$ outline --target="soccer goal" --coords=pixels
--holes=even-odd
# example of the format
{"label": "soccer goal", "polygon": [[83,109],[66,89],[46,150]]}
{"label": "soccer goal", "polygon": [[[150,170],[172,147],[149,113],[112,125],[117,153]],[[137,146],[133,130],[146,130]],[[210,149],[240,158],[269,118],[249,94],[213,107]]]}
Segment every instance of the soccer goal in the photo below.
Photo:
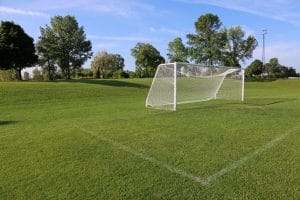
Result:
{"label": "soccer goal", "polygon": [[211,67],[197,64],[181,63],[177,63],[160,64],[158,67],[146,100],[146,107],[170,110],[176,110],[176,105],[181,104],[205,101],[213,99],[244,100],[244,70],[239,68],[219,67]]}

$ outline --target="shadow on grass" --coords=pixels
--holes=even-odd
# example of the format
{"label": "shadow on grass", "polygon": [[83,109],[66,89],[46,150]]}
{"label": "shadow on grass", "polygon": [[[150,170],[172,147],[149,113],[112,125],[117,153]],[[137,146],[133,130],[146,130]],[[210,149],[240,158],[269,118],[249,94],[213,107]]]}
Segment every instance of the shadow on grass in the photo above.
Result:
{"label": "shadow on grass", "polygon": [[271,105],[281,103],[292,101],[298,100],[296,99],[290,99],[289,98],[285,99],[275,100],[264,105]]}
{"label": "shadow on grass", "polygon": [[127,81],[115,80],[105,79],[101,80],[97,79],[98,80],[92,79],[80,79],[76,80],[68,80],[64,82],[68,82],[83,83],[92,84],[96,84],[108,86],[119,87],[125,87],[142,88],[149,88],[149,86],[142,84],[129,82]]}
{"label": "shadow on grass", "polygon": [[247,101],[246,103],[248,104],[252,104],[264,106],[272,105],[282,103],[293,101],[298,100],[295,98],[267,98],[263,99],[252,99]]}
{"label": "shadow on grass", "polygon": [[189,105],[188,107],[184,106],[183,106],[177,110],[183,111],[181,112],[192,110],[200,110],[215,109],[227,107],[227,106],[232,104],[232,102],[220,102],[212,104],[206,104],[202,102],[202,104],[200,103],[195,103],[195,105]]}
{"label": "shadow on grass", "polygon": [[281,79],[279,78],[264,78],[258,77],[255,77],[251,78],[245,78],[245,82],[271,82]]}
{"label": "shadow on grass", "polygon": [[149,114],[167,114],[165,115],[177,113],[178,114],[186,112],[190,112],[190,110],[198,110],[219,109],[230,109],[234,108],[239,109],[262,109],[266,106],[282,103],[298,100],[299,99],[293,98],[267,98],[265,99],[252,99],[244,102],[238,101],[232,102],[234,101],[223,101],[215,100],[203,102],[199,102],[191,104],[187,104],[179,106],[176,112],[168,110],[159,110],[155,109],[151,110],[151,108],[146,108],[149,109]]}
{"label": "shadow on grass", "polygon": [[185,112],[189,112],[192,110],[205,110],[222,108],[226,107],[228,105],[232,104],[232,102],[214,102],[212,105],[209,100],[205,102],[198,102],[178,105],[176,111],[159,109],[147,108],[149,114],[156,115],[170,115],[179,114],[179,115]]}
{"label": "shadow on grass", "polygon": [[4,121],[0,120],[0,126],[4,125],[8,125],[17,123],[17,121]]}

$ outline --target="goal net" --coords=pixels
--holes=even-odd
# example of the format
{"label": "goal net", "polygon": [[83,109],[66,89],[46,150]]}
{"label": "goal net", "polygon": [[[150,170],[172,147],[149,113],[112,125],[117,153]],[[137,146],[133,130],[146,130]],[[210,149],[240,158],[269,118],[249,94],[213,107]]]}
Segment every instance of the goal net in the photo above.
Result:
{"label": "goal net", "polygon": [[166,64],[160,64],[158,67],[150,89],[146,101],[146,107],[170,110],[176,110],[176,105],[180,104],[197,102],[210,100],[213,99],[244,100],[244,70],[239,68],[219,67],[209,67],[204,65],[184,63],[170,63]]}

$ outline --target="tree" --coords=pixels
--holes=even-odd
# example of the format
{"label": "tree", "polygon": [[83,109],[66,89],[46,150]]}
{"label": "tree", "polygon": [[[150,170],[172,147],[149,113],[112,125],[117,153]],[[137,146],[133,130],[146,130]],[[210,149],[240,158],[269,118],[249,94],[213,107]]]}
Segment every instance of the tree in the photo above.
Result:
{"label": "tree", "polygon": [[94,58],[92,62],[92,67],[93,74],[95,78],[109,78],[117,71],[119,71],[120,74],[122,70],[123,72],[124,64],[124,59],[121,55],[117,54],[111,54],[105,51],[101,51],[103,52],[99,52]]}
{"label": "tree", "polygon": [[269,63],[266,63],[264,67],[265,67],[266,72],[267,72],[269,77],[275,77],[279,75],[281,70],[280,69],[280,65],[278,59],[279,58],[271,58],[269,61]]}
{"label": "tree", "polygon": [[53,60],[55,60],[55,62],[61,69],[62,74],[66,79],[70,79],[77,69],[79,69],[84,62],[89,58],[91,58],[92,54],[91,50],[92,48],[90,40],[86,40],[86,36],[84,32],[83,27],[79,27],[75,17],[68,15],[64,17],[60,16],[56,16],[51,19],[50,26],[46,25],[46,27],[41,29],[41,36],[39,37],[40,41],[39,43],[43,48],[42,53],[44,50],[47,52],[47,56]]}
{"label": "tree", "polygon": [[28,81],[30,78],[30,77],[29,73],[25,71],[24,74],[24,80]]}
{"label": "tree", "polygon": [[79,74],[79,77],[90,78],[94,77],[93,76],[93,71],[90,69],[82,69]]}
{"label": "tree", "polygon": [[148,43],[137,43],[135,47],[131,49],[131,53],[132,55],[135,59],[136,69],[136,73],[138,77],[153,77],[155,73],[157,66],[165,62],[165,60],[160,54],[160,53],[155,47]]}
{"label": "tree", "polygon": [[174,41],[169,42],[168,47],[168,53],[167,55],[171,63],[172,62],[188,62],[187,59],[187,49],[184,45],[181,38],[179,37],[178,37],[173,40]]}
{"label": "tree", "polygon": [[135,78],[139,77],[137,76],[135,71],[132,71],[126,70],[125,74],[126,73],[127,73],[129,77],[127,78]]}
{"label": "tree", "polygon": [[238,27],[233,27],[228,30],[227,33],[227,42],[225,51],[223,55],[223,64],[227,66],[236,67],[241,67],[240,62],[240,61],[245,62],[245,58],[246,59],[252,58],[252,55],[254,50],[257,46],[258,45],[257,41],[253,36],[249,36],[245,39],[245,33],[240,26],[236,26]]}
{"label": "tree", "polygon": [[7,69],[9,70],[0,70],[0,81],[12,81],[16,80],[16,70],[12,69]]}
{"label": "tree", "polygon": [[32,74],[33,74],[33,78],[32,79],[36,81],[42,81],[43,79],[42,70],[40,70],[36,67],[37,68],[33,69]]}
{"label": "tree", "polygon": [[118,78],[116,79],[121,78],[129,78],[129,73],[126,71],[120,70],[118,70],[114,72],[112,76],[112,78]]}
{"label": "tree", "polygon": [[297,70],[292,67],[287,67],[286,76],[287,77],[298,77],[299,76],[296,71]]}
{"label": "tree", "polygon": [[21,70],[27,67],[32,66],[36,62],[37,58],[35,54],[35,50],[32,38],[25,33],[21,26],[14,24],[14,22],[2,21],[0,28],[0,69],[15,69],[17,73],[17,79],[22,80]]}
{"label": "tree", "polygon": [[54,57],[49,50],[46,49],[47,45],[45,44],[44,43],[45,40],[39,40],[36,45],[37,52],[38,56],[38,63],[42,68],[43,73],[44,77],[44,80],[54,80],[56,75],[56,67]]}
{"label": "tree", "polygon": [[292,67],[287,67],[280,64],[278,58],[271,58],[268,63],[265,64],[266,71],[268,72],[269,77],[280,78],[293,77],[297,76],[296,70]]}
{"label": "tree", "polygon": [[246,69],[245,73],[247,77],[250,77],[260,75],[262,72],[263,67],[263,63],[259,60],[257,59],[253,61]]}
{"label": "tree", "polygon": [[196,63],[201,63],[209,61],[211,65],[212,63],[221,61],[222,50],[225,48],[227,36],[226,35],[226,31],[220,29],[222,24],[218,16],[209,13],[199,17],[195,24],[196,34],[187,34],[188,44],[189,45],[188,49],[188,53],[192,60]]}

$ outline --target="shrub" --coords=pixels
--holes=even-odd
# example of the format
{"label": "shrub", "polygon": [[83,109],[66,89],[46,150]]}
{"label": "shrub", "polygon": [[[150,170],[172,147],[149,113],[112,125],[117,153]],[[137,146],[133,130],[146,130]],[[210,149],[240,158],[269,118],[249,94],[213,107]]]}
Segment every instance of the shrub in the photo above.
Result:
{"label": "shrub", "polygon": [[42,75],[42,70],[40,70],[37,68],[36,68],[32,71],[33,75],[33,80],[37,81],[41,81],[44,80],[43,73]]}
{"label": "shrub", "polygon": [[7,70],[0,70],[0,81],[10,81],[17,80],[16,77],[16,71],[14,69],[11,69]]}
{"label": "shrub", "polygon": [[30,77],[28,72],[24,72],[23,79],[27,81],[31,78]]}

